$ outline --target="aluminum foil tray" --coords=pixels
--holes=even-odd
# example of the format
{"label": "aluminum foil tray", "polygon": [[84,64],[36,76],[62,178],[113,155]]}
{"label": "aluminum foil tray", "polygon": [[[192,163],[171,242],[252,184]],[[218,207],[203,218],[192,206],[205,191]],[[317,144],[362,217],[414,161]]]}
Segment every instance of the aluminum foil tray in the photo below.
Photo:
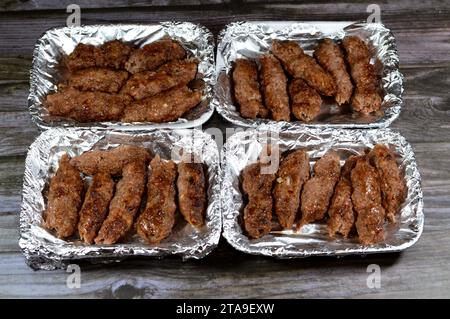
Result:
{"label": "aluminum foil tray", "polygon": [[[214,111],[211,101],[213,96],[213,87],[215,82],[214,41],[212,33],[203,26],[187,22],[164,22],[157,24],[140,25],[136,24],[92,25],[87,26],[55,28],[47,31],[36,43],[33,58],[30,81],[30,91],[28,99],[29,108],[33,121],[42,129],[53,127],[91,127],[128,130],[136,130],[156,128],[170,128],[174,129],[195,127],[201,125],[209,119]],[[80,123],[73,120],[49,115],[43,104],[47,94],[56,90],[58,84],[63,78],[63,71],[58,63],[64,55],[70,54],[78,43],[97,45],[116,39],[141,47],[166,36],[178,40],[186,50],[189,56],[199,59],[197,79],[204,81],[204,97],[201,103],[175,122],[163,123],[152,123],[148,122],[136,123],[108,122],[100,122]]]}
{"label": "aluminum foil tray", "polygon": [[[422,232],[424,223],[423,204],[423,196],[421,186],[421,179],[411,145],[399,134],[388,129],[365,130],[318,129],[304,128],[300,130],[287,130],[280,133],[268,131],[250,129],[231,136],[223,147],[222,156],[222,199],[223,235],[233,247],[245,253],[283,258],[294,258],[323,255],[339,256],[353,254],[362,255],[376,253],[396,252],[401,251],[413,245],[419,238]],[[378,143],[386,144],[395,149],[398,155],[398,162],[405,175],[405,179],[408,190],[406,199],[402,205],[398,223],[386,226],[386,241],[375,245],[365,246],[359,243],[357,238],[346,239],[339,237],[334,239],[329,237],[327,232],[326,223],[320,222],[303,226],[300,233],[286,230],[274,231],[258,239],[250,239],[242,232],[241,219],[245,203],[240,188],[240,174],[245,167],[256,160],[263,146],[268,143],[278,144],[280,153],[289,150],[303,148],[308,150],[311,165],[329,149],[337,150],[341,157],[342,163],[351,155],[363,154],[365,148],[372,147]]]}
{"label": "aluminum foil tray", "polygon": [[[398,68],[399,62],[395,39],[391,31],[379,23],[329,22],[287,22],[264,21],[260,22],[236,22],[230,24],[219,34],[216,63],[216,71],[217,77],[214,104],[219,113],[226,119],[232,123],[241,126],[257,128],[262,124],[269,124],[275,129],[310,127],[361,128],[380,128],[389,126],[399,115],[402,103],[403,77]],[[384,95],[382,106],[384,114],[366,116],[339,108],[335,102],[328,102],[324,100],[320,113],[316,120],[309,123],[299,121],[287,122],[278,122],[268,119],[246,119],[241,116],[237,109],[232,92],[232,85],[231,76],[232,62],[238,58],[245,58],[254,59],[260,55],[269,51],[272,39],[291,40],[299,43],[306,53],[311,54],[320,39],[326,38],[341,39],[347,35],[357,35],[372,44],[373,56],[372,62],[380,76]]]}
{"label": "aluminum foil tray", "polygon": [[[130,256],[142,256],[163,257],[167,255],[177,255],[185,259],[200,259],[212,251],[219,241],[221,230],[220,199],[220,169],[217,145],[210,135],[197,130],[151,130],[147,132],[131,132],[94,130],[71,128],[52,128],[42,133],[30,147],[26,158],[23,191],[23,199],[20,216],[20,239],[19,244],[30,266],[36,269],[51,269],[64,267],[71,263],[86,259],[95,263],[118,261]],[[183,220],[177,222],[170,237],[155,246],[144,243],[137,235],[133,235],[128,242],[112,245],[88,245],[78,241],[67,241],[56,238],[53,234],[42,227],[42,215],[46,207],[45,190],[57,169],[60,157],[66,152],[72,157],[92,149],[108,149],[123,144],[132,144],[147,148],[152,155],[160,154],[162,158],[179,160],[179,150],[191,152],[198,156],[207,167],[207,177],[208,185],[207,194],[208,202],[206,224],[198,231]]]}

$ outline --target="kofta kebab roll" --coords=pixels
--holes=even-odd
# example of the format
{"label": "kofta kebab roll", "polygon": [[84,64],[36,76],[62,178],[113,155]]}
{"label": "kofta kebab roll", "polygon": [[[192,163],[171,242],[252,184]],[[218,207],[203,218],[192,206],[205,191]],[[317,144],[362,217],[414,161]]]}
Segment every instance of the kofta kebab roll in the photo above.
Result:
{"label": "kofta kebab roll", "polygon": [[277,58],[270,54],[265,54],[260,57],[262,87],[265,105],[271,113],[274,120],[279,121],[290,121],[290,112],[289,99],[287,91],[287,78],[280,63]]}
{"label": "kofta kebab roll", "polygon": [[317,91],[309,86],[303,79],[297,78],[298,79],[293,79],[289,86],[289,93],[291,100],[292,110],[292,114],[298,119],[303,121],[308,122],[312,121],[319,113],[322,102],[322,98]]}
{"label": "kofta kebab roll", "polygon": [[182,59],[185,57],[186,53],[184,49],[179,42],[171,39],[161,39],[163,40],[156,41],[146,45],[132,52],[128,60],[125,64],[125,69],[129,72],[133,74],[140,72],[150,70],[148,71],[154,70],[166,62],[178,59]]}
{"label": "kofta kebab roll", "polygon": [[334,187],[338,180],[340,175],[340,158],[336,151],[330,150],[315,163],[313,171],[315,175],[304,184],[301,199],[301,209],[302,215],[301,220],[297,227],[298,230],[304,225],[320,219],[324,218],[334,191]]}
{"label": "kofta kebab roll", "polygon": [[116,69],[120,69],[124,67],[133,49],[130,45],[124,43],[118,40],[114,40],[105,43],[102,45],[97,47],[92,45],[81,43],[77,45],[72,53],[67,57],[65,61],[68,68],[71,72],[82,69],[93,67],[104,67]]}
{"label": "kofta kebab roll", "polygon": [[354,110],[366,114],[380,110],[382,100],[379,91],[379,80],[375,72],[374,67],[370,62],[371,55],[367,46],[363,40],[356,36],[348,36],[343,39],[342,44],[346,53],[346,57],[350,67],[351,75],[356,87],[355,91],[351,99],[351,104]]}
{"label": "kofta kebab roll", "polygon": [[332,40],[328,38],[322,41],[316,48],[314,52],[314,56],[318,62],[325,70],[331,74],[334,80],[336,87],[335,100],[340,105],[349,102],[353,91],[353,85],[347,71],[343,53],[339,45]]}
{"label": "kofta kebab roll", "polygon": [[385,210],[387,219],[392,222],[396,222],[396,215],[398,214],[400,207],[406,196],[406,186],[401,172],[396,161],[395,155],[387,146],[380,144],[376,144],[369,154],[370,161],[377,170],[379,175],[382,198],[382,203]]}
{"label": "kofta kebab roll", "polygon": [[95,244],[113,244],[125,237],[130,230],[133,224],[134,218],[140,206],[142,196],[145,188],[146,174],[146,162],[141,160],[130,162],[123,167],[122,177],[117,184],[115,193],[109,205],[109,213],[102,225],[95,240]]}
{"label": "kofta kebab roll", "polygon": [[241,115],[246,118],[254,119],[258,116],[264,118],[268,116],[268,110],[263,104],[258,77],[258,70],[256,62],[245,59],[237,59],[234,63],[234,67],[232,76],[234,87],[234,94],[237,102],[240,108],[239,110]]}
{"label": "kofta kebab roll", "polygon": [[64,153],[59,162],[59,166],[55,175],[51,180],[48,195],[47,209],[44,214],[44,224],[46,228],[55,230],[56,234],[59,238],[65,238],[73,235],[76,230],[79,217],[78,212],[82,202],[82,195],[84,186],[79,171],[74,167],[70,163],[68,155]]}
{"label": "kofta kebab roll", "polygon": [[299,149],[289,154],[281,161],[276,177],[275,186],[273,192],[274,208],[280,224],[284,228],[292,228],[294,222],[298,212],[300,203],[300,196],[303,185],[309,179],[310,175],[309,157],[308,153],[304,150]]}
{"label": "kofta kebab roll", "polygon": [[88,91],[81,91],[75,88],[69,87],[63,88],[59,91],[54,93],[48,94],[44,103],[50,115],[63,117],[67,117],[80,122],[104,121],[111,120],[119,120],[125,108],[132,100],[130,96],[118,94],[113,94],[97,91],[92,92]]}
{"label": "kofta kebab roll", "polygon": [[276,177],[274,173],[270,174],[262,171],[265,164],[258,162],[248,166],[243,170],[242,177],[242,187],[244,192],[248,198],[248,202],[244,209],[244,226],[248,235],[253,238],[259,238],[267,234],[271,231],[272,210],[272,189],[273,183]]}
{"label": "kofta kebab roll", "polygon": [[100,172],[107,173],[114,175],[120,175],[125,165],[133,161],[146,162],[150,161],[150,156],[147,150],[141,147],[130,145],[121,145],[109,150],[91,150],[73,158],[70,162],[75,167],[81,172],[88,175],[93,175]]}
{"label": "kofta kebab roll", "polygon": [[384,228],[385,212],[381,203],[381,194],[379,178],[377,170],[370,164],[367,156],[363,156],[357,160],[355,167],[351,172],[351,181],[353,189],[352,196],[352,203],[357,214],[356,227],[359,238],[362,243],[367,245],[377,243],[384,240]]}
{"label": "kofta kebab roll", "polygon": [[139,236],[150,243],[158,243],[170,234],[175,222],[175,217],[176,205],[175,198],[176,194],[175,183],[177,171],[176,170],[176,165],[173,161],[161,159],[158,154],[150,163],[149,176],[147,190],[147,202],[145,210],[140,215],[137,222],[137,232]]}
{"label": "kofta kebab roll", "polygon": [[336,90],[333,78],[318,64],[314,58],[304,53],[303,49],[295,42],[291,41],[273,41],[271,51],[280,60],[289,74],[295,78],[300,78],[306,81],[308,85],[315,89],[320,93],[327,96],[333,96]]}
{"label": "kofta kebab roll", "polygon": [[117,93],[121,88],[124,84],[128,78],[128,72],[114,69],[93,67],[94,68],[90,68],[79,70],[70,75],[68,85],[82,91],[99,91],[109,93]]}
{"label": "kofta kebab roll", "polygon": [[150,97],[181,84],[186,84],[195,78],[197,71],[197,66],[198,62],[194,60],[174,60],[160,67],[155,71],[146,71],[137,73],[131,76],[121,90],[121,94],[127,94],[131,96],[136,100],[141,100],[145,98]]}
{"label": "kofta kebab roll", "polygon": [[351,156],[346,161],[341,170],[341,174],[338,182],[336,185],[332,199],[328,211],[329,219],[327,225],[329,236],[333,237],[338,233],[347,238],[350,232],[354,228],[355,222],[355,214],[351,198],[352,193],[351,172],[355,165],[359,157],[357,156]]}
{"label": "kofta kebab roll", "polygon": [[93,243],[99,229],[107,216],[109,204],[113,196],[115,184],[110,174],[106,173],[98,173],[93,176],[92,181],[86,193],[83,205],[80,211],[80,219],[78,225],[78,230],[80,237],[85,243],[89,244]]}
{"label": "kofta kebab roll", "polygon": [[121,119],[122,122],[141,122],[146,121],[158,123],[164,122],[175,121],[188,111],[200,103],[202,99],[202,93],[199,91],[193,91],[185,85],[180,85],[151,97],[131,103],[125,108],[124,113]]}
{"label": "kofta kebab roll", "polygon": [[178,176],[177,180],[178,196],[178,202],[180,211],[187,222],[193,226],[198,228],[204,225],[205,219],[207,202],[206,199],[206,181],[203,164],[192,154],[183,154],[182,160],[178,165]]}

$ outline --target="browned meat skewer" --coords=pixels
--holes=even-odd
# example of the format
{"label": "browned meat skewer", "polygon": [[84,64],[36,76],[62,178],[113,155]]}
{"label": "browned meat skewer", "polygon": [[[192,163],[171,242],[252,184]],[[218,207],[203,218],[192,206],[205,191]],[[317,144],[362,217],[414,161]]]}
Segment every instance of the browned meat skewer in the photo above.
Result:
{"label": "browned meat skewer", "polygon": [[336,90],[333,79],[315,60],[314,58],[304,53],[303,49],[295,42],[291,41],[273,41],[272,46],[272,52],[280,60],[287,71],[295,78],[300,78],[306,81],[308,85],[315,89],[320,93],[327,96],[333,96]]}
{"label": "browned meat skewer", "polygon": [[273,192],[274,202],[274,206],[280,225],[284,228],[292,228],[296,216],[299,209],[301,190],[305,182],[309,179],[310,173],[309,158],[308,154],[305,150],[299,149],[289,154],[282,160],[278,171],[274,189]]}
{"label": "browned meat skewer", "polygon": [[320,219],[324,218],[326,213],[336,184],[339,178],[340,172],[340,159],[338,154],[334,151],[330,150],[315,163],[314,168],[314,176],[307,181],[304,186],[301,197],[301,206],[302,218],[297,228],[299,229],[304,225]]}
{"label": "browned meat skewer", "polygon": [[140,206],[145,187],[146,173],[146,163],[142,161],[136,161],[125,165],[123,169],[122,176],[117,185],[115,194],[109,205],[109,213],[102,225],[95,240],[95,244],[113,244],[125,237],[130,230],[133,224],[134,218]]}
{"label": "browned meat skewer", "polygon": [[240,108],[239,110],[241,115],[246,118],[254,119],[259,116],[264,118],[268,116],[268,111],[263,104],[258,79],[258,70],[255,62],[245,59],[237,59],[234,63],[234,67],[232,76],[234,87],[234,94]]}
{"label": "browned meat skewer", "polygon": [[75,233],[79,217],[78,211],[81,205],[82,199],[82,194],[84,186],[80,174],[77,169],[70,164],[68,155],[64,154],[60,160],[58,169],[54,177],[51,179],[48,194],[47,208],[44,214],[44,226],[49,229],[56,231],[56,235],[60,238],[65,238],[71,236]]}
{"label": "browned meat skewer", "polygon": [[349,102],[353,91],[353,85],[347,71],[343,53],[339,45],[333,42],[331,39],[327,38],[322,41],[317,47],[314,52],[314,56],[319,63],[325,70],[331,74],[334,80],[336,89],[335,100],[340,105]]}
{"label": "browned meat skewer", "polygon": [[126,105],[130,103],[132,99],[128,95],[111,94],[103,92],[96,92],[82,91],[69,87],[55,93],[47,95],[45,105],[51,115],[71,118],[80,122],[105,121],[115,121],[120,119]]}
{"label": "browned meat skewer", "polygon": [[406,186],[401,172],[397,164],[394,153],[387,147],[381,144],[377,144],[369,154],[370,160],[371,162],[377,170],[379,174],[383,206],[386,212],[387,219],[392,222],[396,222],[396,215],[398,214],[400,207],[406,196]]}
{"label": "browned meat skewer", "polygon": [[260,57],[261,69],[261,76],[264,99],[265,105],[271,113],[274,120],[277,121],[290,121],[290,114],[289,99],[287,91],[287,79],[280,63],[273,55],[265,54]]}
{"label": "browned meat skewer", "polygon": [[292,107],[292,112],[295,117],[300,120],[307,122],[311,121],[319,114],[322,101],[321,97],[316,90],[307,85],[305,81],[299,78],[292,81],[289,87],[289,91],[291,99]]}
{"label": "browned meat skewer", "polygon": [[370,62],[370,52],[363,40],[356,36],[346,36],[343,40],[342,44],[346,52],[346,57],[350,67],[351,75],[356,87],[353,95],[351,99],[351,104],[354,110],[366,114],[380,110],[382,100],[379,92],[379,81],[377,77],[373,66]]}
{"label": "browned meat skewer", "polygon": [[242,185],[244,193],[248,196],[248,203],[244,209],[244,227],[249,236],[255,238],[259,238],[269,233],[271,229],[272,209],[272,185],[275,178],[275,174],[265,174],[261,172],[263,165],[259,162],[247,166],[243,171],[242,176]]}
{"label": "browned meat skewer", "polygon": [[82,91],[99,91],[109,93],[117,93],[121,88],[124,84],[128,77],[128,72],[115,70],[107,68],[102,68],[94,67],[77,71],[72,74],[69,79],[69,86],[73,87]]}
{"label": "browned meat skewer", "polygon": [[120,146],[107,150],[92,150],[75,157],[71,160],[71,164],[77,168],[81,172],[88,175],[93,175],[100,172],[108,173],[112,175],[120,175],[125,165],[133,161],[138,161],[147,163],[150,159],[150,156],[147,150],[141,147],[130,145],[120,145]]}
{"label": "browned meat skewer", "polygon": [[355,225],[356,214],[355,214],[351,198],[352,193],[351,172],[355,165],[359,157],[357,156],[351,156],[346,161],[341,170],[341,176],[335,188],[328,213],[330,218],[327,225],[329,236],[334,237],[338,232],[346,238]]}
{"label": "browned meat skewer", "polygon": [[80,219],[78,225],[78,230],[80,237],[85,243],[89,244],[93,243],[99,229],[107,216],[109,204],[113,196],[114,190],[114,181],[108,173],[98,173],[93,176],[91,184],[88,189],[85,196],[84,202],[80,211]]}
{"label": "browned meat skewer", "polygon": [[193,60],[174,60],[162,66],[155,71],[145,71],[137,73],[131,76],[124,86],[121,91],[122,94],[127,94],[133,97],[134,99],[139,100],[150,97],[172,88],[181,84],[186,84],[195,78],[197,71],[197,62]]}
{"label": "browned meat skewer", "polygon": [[68,69],[72,72],[76,70],[93,67],[105,67],[117,69],[124,68],[125,64],[133,50],[131,46],[118,40],[114,40],[105,43],[98,47],[91,45],[81,43],[77,45],[72,53],[67,57],[66,62]]}
{"label": "browned meat skewer", "polygon": [[122,122],[153,122],[157,123],[175,121],[188,111],[196,106],[202,100],[202,93],[199,91],[192,91],[186,85],[181,85],[159,94],[142,100],[136,101],[127,106],[121,119]]}
{"label": "browned meat skewer", "polygon": [[186,53],[185,51],[179,42],[171,39],[162,39],[146,45],[141,48],[134,51],[130,56],[125,65],[126,70],[133,74],[144,71],[149,71],[154,70],[165,63],[173,60],[185,58]]}
{"label": "browned meat skewer", "polygon": [[180,211],[187,222],[196,227],[200,227],[204,224],[206,211],[206,182],[203,164],[194,162],[192,156],[188,155],[184,155],[182,160],[178,165],[178,177],[177,181],[178,195],[178,202]]}
{"label": "browned meat skewer", "polygon": [[385,218],[385,212],[381,204],[381,194],[378,173],[375,168],[370,165],[368,158],[365,155],[363,158],[358,160],[354,168],[351,172],[351,180],[353,188],[352,197],[352,203],[357,214],[356,227],[360,241],[365,245],[374,244],[384,240],[384,231],[383,226]]}
{"label": "browned meat skewer", "polygon": [[150,163],[151,168],[148,183],[148,191],[146,208],[139,217],[137,223],[137,232],[140,237],[151,243],[158,243],[162,240],[170,235],[175,222],[175,214],[176,208],[175,197],[176,191],[175,187],[176,171],[176,164],[172,161],[163,160],[157,155]]}

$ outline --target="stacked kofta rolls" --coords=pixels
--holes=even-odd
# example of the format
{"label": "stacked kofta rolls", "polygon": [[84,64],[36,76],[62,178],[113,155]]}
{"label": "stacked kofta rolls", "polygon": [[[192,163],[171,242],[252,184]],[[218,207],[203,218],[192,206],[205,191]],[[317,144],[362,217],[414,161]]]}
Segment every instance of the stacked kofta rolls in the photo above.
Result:
{"label": "stacked kofta rolls", "polygon": [[188,84],[196,78],[199,60],[189,57],[179,41],[168,38],[164,38],[138,48],[118,40],[113,40],[98,46],[80,43],[75,48],[61,63],[67,70],[65,79],[59,83],[57,92],[48,94],[44,103],[50,115],[71,119],[81,123],[109,121],[162,123],[176,121],[200,103],[203,97],[202,90],[192,89]]}
{"label": "stacked kofta rolls", "polygon": [[[90,150],[70,159],[66,153],[61,157],[58,170],[50,181],[47,208],[44,214],[44,226],[55,233],[60,239],[72,238],[76,235],[87,244],[114,244],[118,242],[126,242],[130,235],[136,233],[148,243],[156,244],[169,237],[176,222],[178,209],[187,222],[196,228],[200,228],[205,224],[207,201],[207,190],[204,164],[195,155],[184,153],[180,163],[163,159],[158,155],[151,156],[147,149],[133,145],[121,145],[107,150]],[[88,185],[85,190],[84,179]],[[89,175],[90,181],[86,180]]]}
{"label": "stacked kofta rolls", "polygon": [[328,38],[321,40],[315,48],[312,56],[308,55],[297,42],[276,40],[272,41],[269,52],[262,54],[254,60],[243,58],[235,59],[232,75],[234,94],[241,116],[248,119],[265,118],[277,121],[288,121],[296,120],[307,123],[315,121],[320,114],[324,99],[333,99],[339,107],[344,108],[349,105],[352,111],[365,115],[372,114],[380,114],[381,110],[382,99],[380,87],[380,80],[375,70],[374,65],[370,63],[371,55],[368,45],[358,36],[347,36],[340,42]]}
{"label": "stacked kofta rolls", "polygon": [[247,166],[242,170],[240,179],[245,199],[243,214],[243,226],[248,237],[255,239],[260,238],[279,228],[301,234],[305,225],[317,222],[326,222],[328,234],[332,237],[356,238],[364,245],[376,244],[385,240],[384,229],[386,225],[395,223],[406,196],[407,190],[403,173],[396,160],[396,153],[385,144],[376,144],[373,148],[365,150],[364,154],[346,158],[342,167],[340,154],[332,148],[315,160],[311,171],[310,160],[307,149],[300,148],[282,153],[279,165],[274,171],[267,170],[271,163],[266,163],[261,160]]}

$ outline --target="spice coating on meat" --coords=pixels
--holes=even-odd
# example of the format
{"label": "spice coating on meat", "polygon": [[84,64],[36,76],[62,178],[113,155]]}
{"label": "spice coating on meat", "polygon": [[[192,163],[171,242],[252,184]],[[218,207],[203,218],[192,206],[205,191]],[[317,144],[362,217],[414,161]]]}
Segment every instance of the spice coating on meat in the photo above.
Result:
{"label": "spice coating on meat", "polygon": [[267,234],[271,231],[272,207],[272,186],[275,179],[275,174],[261,174],[262,164],[259,162],[247,166],[243,171],[242,176],[242,187],[244,192],[248,197],[248,203],[244,209],[244,227],[249,236],[255,238],[259,238]]}
{"label": "spice coating on meat", "polygon": [[185,113],[196,106],[202,100],[202,93],[199,91],[192,91],[187,86],[182,85],[148,98],[134,102],[127,106],[121,119],[122,122],[153,122],[158,123],[174,121],[181,117]]}
{"label": "spice coating on meat", "polygon": [[187,162],[184,158],[178,165],[178,176],[177,180],[178,198],[178,204],[181,213],[187,222],[193,226],[198,228],[204,225],[204,223],[206,212],[206,182],[203,165],[202,163]]}
{"label": "spice coating on meat", "polygon": [[78,230],[80,237],[85,243],[89,244],[93,243],[98,231],[99,230],[107,215],[109,204],[113,196],[114,188],[114,182],[110,175],[106,173],[98,173],[93,176],[92,181],[86,193],[83,205],[80,211],[80,219],[78,225]]}
{"label": "spice coating on meat", "polygon": [[123,68],[129,56],[133,49],[132,47],[118,40],[112,40],[114,41],[107,42],[98,47],[91,45],[81,43],[77,45],[72,53],[70,53],[66,60],[67,67],[72,72],[78,70],[97,66],[98,67],[108,67],[118,69]]}
{"label": "spice coating on meat", "polygon": [[304,183],[308,180],[310,175],[309,156],[307,152],[303,150],[297,150],[287,155],[283,160],[282,160],[278,171],[274,189],[273,192],[275,213],[277,214],[280,225],[284,228],[291,228],[295,220],[295,218],[299,209],[301,189]]}
{"label": "spice coating on meat", "polygon": [[192,60],[175,60],[164,65],[155,71],[145,71],[133,74],[123,87],[121,91],[122,94],[127,94],[138,100],[153,96],[164,91],[181,84],[186,84],[195,78],[197,71],[197,62]]}
{"label": "spice coating on meat", "polygon": [[381,144],[377,144],[369,154],[369,157],[371,162],[377,170],[379,175],[382,199],[382,203],[385,210],[387,219],[392,222],[396,222],[396,215],[398,214],[400,207],[406,196],[406,186],[400,170],[397,164],[394,153],[387,147]]}
{"label": "spice coating on meat", "polygon": [[148,191],[146,208],[139,217],[137,223],[137,232],[139,236],[150,243],[158,243],[162,240],[170,235],[175,222],[175,214],[176,208],[175,197],[176,191],[175,187],[176,171],[176,165],[173,161],[161,160],[158,154],[150,163],[150,173],[148,183]]}
{"label": "spice coating on meat", "polygon": [[312,57],[304,53],[303,49],[296,43],[292,41],[272,41],[272,52],[280,60],[287,71],[295,78],[300,78],[306,81],[308,85],[315,89],[320,93],[327,96],[333,96],[336,90],[332,76],[325,71]]}
{"label": "spice coating on meat", "polygon": [[238,59],[234,61],[234,67],[232,75],[234,87],[234,93],[237,103],[238,101],[240,114],[245,118],[249,118],[254,119],[259,116],[263,118],[268,116],[268,111],[263,104],[258,79],[258,70],[255,62],[245,59]]}
{"label": "spice coating on meat", "polygon": [[334,151],[330,150],[315,163],[314,168],[314,176],[307,181],[304,186],[301,197],[301,207],[302,217],[300,223],[297,227],[299,229],[304,225],[323,218],[326,213],[336,184],[339,178],[340,172],[340,159],[338,154]]}
{"label": "spice coating on meat", "polygon": [[70,164],[68,155],[64,153],[59,162],[59,166],[55,176],[51,179],[49,189],[47,207],[45,214],[45,220],[44,224],[46,228],[56,231],[57,238],[65,238],[73,235],[76,230],[79,216],[78,211],[81,205],[82,198],[82,194],[84,186],[79,172]]}
{"label": "spice coating on meat", "polygon": [[126,105],[132,101],[131,97],[124,95],[111,94],[102,92],[94,92],[80,91],[70,87],[61,91],[47,95],[45,103],[49,113],[54,116],[62,116],[71,118],[80,122],[104,121],[111,120],[119,120]]}
{"label": "spice coating on meat", "polygon": [[287,91],[287,78],[278,59],[268,53],[260,57],[261,69],[261,78],[265,105],[271,113],[274,120],[279,121],[290,121],[290,114],[289,99]]}
{"label": "spice coating on meat", "polygon": [[353,228],[355,224],[355,215],[351,198],[352,192],[351,175],[351,171],[354,167],[358,158],[357,156],[351,156],[346,161],[341,170],[341,176],[335,188],[334,192],[328,212],[330,218],[327,224],[328,232],[331,237],[334,237],[338,232],[346,238],[347,238],[350,232]]}
{"label": "spice coating on meat", "polygon": [[322,102],[322,98],[316,90],[307,85],[307,84],[304,80],[297,78],[299,79],[293,79],[289,86],[289,92],[291,100],[292,106],[292,112],[294,116],[298,119],[303,121],[308,122],[312,121],[319,113]]}
{"label": "spice coating on meat", "polygon": [[129,57],[132,53],[134,49],[129,45],[121,41],[117,40],[113,40],[105,43],[102,45],[95,51],[96,65],[102,67],[106,67],[118,69],[123,69]]}
{"label": "spice coating on meat", "polygon": [[110,93],[117,93],[121,88],[127,79],[128,77],[128,72],[124,71],[119,71],[111,69],[94,67],[80,70],[75,72],[70,76],[69,81],[69,86],[73,87],[82,91],[98,91]]}
{"label": "spice coating on meat", "polygon": [[125,69],[133,74],[147,70],[149,71],[154,70],[163,64],[171,60],[182,59],[185,57],[186,53],[180,43],[171,39],[161,39],[163,40],[156,41],[146,45],[141,48],[134,51],[130,56],[128,60],[125,64]]}
{"label": "spice coating on meat", "polygon": [[352,201],[354,208],[357,214],[356,227],[360,241],[365,245],[374,244],[384,240],[384,232],[383,225],[385,217],[385,212],[381,204],[381,194],[378,173],[375,168],[371,166],[366,155],[364,157],[358,160],[354,168],[351,172],[351,180],[353,188]]}
{"label": "spice coating on meat", "polygon": [[140,206],[142,196],[145,188],[146,172],[146,164],[142,161],[135,161],[126,165],[123,169],[122,177],[117,184],[115,194],[109,205],[109,213],[102,225],[95,240],[95,244],[114,244],[122,238],[128,233],[132,226],[134,218]]}
{"label": "spice coating on meat", "polygon": [[346,52],[346,58],[349,64],[352,78],[356,88],[352,98],[351,99],[351,104],[354,110],[366,114],[380,110],[382,100],[378,91],[379,87],[379,81],[375,73],[374,66],[370,62],[370,53],[366,44],[358,36],[348,36],[343,39],[342,44]]}
{"label": "spice coating on meat", "polygon": [[81,172],[88,175],[93,175],[101,172],[113,175],[120,175],[125,165],[133,161],[138,161],[146,163],[150,160],[150,156],[146,149],[137,146],[129,145],[121,145],[115,148],[107,150],[91,150],[73,158],[73,159],[69,162]]}
{"label": "spice coating on meat", "polygon": [[334,80],[336,89],[335,97],[336,101],[339,105],[349,102],[353,91],[353,85],[347,71],[343,53],[339,45],[335,43],[330,39],[327,38],[322,41],[314,51],[314,56],[318,62],[325,70],[331,74]]}

